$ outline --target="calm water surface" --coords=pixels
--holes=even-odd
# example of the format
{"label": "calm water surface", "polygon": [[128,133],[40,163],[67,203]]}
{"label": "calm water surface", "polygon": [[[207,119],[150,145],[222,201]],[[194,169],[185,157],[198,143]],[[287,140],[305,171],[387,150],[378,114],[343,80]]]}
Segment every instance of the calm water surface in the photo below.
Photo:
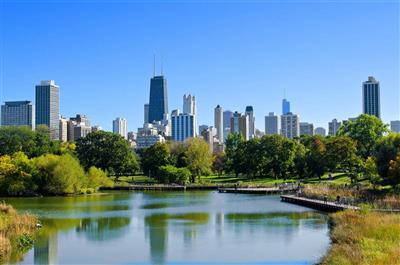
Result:
{"label": "calm water surface", "polygon": [[280,202],[279,196],[250,195],[242,194],[223,194],[213,191],[192,191],[188,192],[122,192],[88,196],[66,197],[5,199],[20,211],[28,211],[39,216],[43,225],[33,249],[26,254],[21,264],[131,264],[135,263],[150,264],[178,263],[182,264],[193,263],[252,263],[285,264],[311,264],[317,261],[327,250],[329,243],[327,216],[319,212],[302,207]]}

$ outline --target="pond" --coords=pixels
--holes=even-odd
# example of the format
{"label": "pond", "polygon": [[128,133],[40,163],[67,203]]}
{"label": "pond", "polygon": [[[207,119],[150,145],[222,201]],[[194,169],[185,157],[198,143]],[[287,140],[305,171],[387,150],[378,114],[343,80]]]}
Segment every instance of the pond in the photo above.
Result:
{"label": "pond", "polygon": [[189,192],[116,192],[94,195],[67,197],[23,198],[6,198],[6,202],[11,204],[20,211],[28,211],[38,216],[43,226],[39,232],[34,246],[18,264],[153,264],[221,263],[312,264],[325,254],[329,245],[328,219],[326,214],[306,208],[281,202],[279,196],[274,196],[243,194],[224,194],[213,191],[191,191]]}

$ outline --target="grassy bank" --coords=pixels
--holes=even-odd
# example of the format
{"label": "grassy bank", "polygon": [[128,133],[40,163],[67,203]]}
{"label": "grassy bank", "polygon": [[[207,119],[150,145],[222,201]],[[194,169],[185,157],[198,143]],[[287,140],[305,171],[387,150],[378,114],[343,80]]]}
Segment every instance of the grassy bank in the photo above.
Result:
{"label": "grassy bank", "polygon": [[346,211],[336,213],[331,216],[331,220],[333,225],[333,230],[331,231],[332,245],[327,255],[321,263],[325,265],[368,265],[372,264],[377,265],[400,264],[400,215],[392,214],[373,213]]}
{"label": "grassy bank", "polygon": [[17,261],[22,257],[25,252],[31,248],[33,244],[33,240],[36,230],[37,218],[31,215],[25,214],[22,215],[17,213],[13,207],[2,203],[0,205],[0,264],[5,263],[11,259]]}

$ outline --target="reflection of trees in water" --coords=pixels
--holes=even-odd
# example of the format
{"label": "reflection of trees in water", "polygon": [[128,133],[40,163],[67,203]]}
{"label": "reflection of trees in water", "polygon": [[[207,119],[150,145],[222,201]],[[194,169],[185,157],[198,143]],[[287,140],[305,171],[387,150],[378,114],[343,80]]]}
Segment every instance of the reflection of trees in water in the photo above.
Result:
{"label": "reflection of trees in water", "polygon": [[87,239],[95,241],[111,240],[116,239],[124,235],[128,229],[130,222],[130,217],[106,217],[104,218],[86,218],[81,220],[80,225],[76,227],[77,234],[83,234]]}
{"label": "reflection of trees in water", "polygon": [[57,263],[57,259],[58,241],[57,233],[45,233],[47,234],[42,233],[37,236],[34,246],[34,264],[55,264]]}

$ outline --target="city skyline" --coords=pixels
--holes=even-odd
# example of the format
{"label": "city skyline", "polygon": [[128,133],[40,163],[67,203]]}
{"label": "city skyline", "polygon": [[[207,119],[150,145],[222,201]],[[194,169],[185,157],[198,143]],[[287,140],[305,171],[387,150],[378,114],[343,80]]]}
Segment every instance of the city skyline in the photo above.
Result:
{"label": "city skyline", "polygon": [[[143,104],[148,103],[149,83],[153,70],[152,57],[155,51],[157,69],[161,68],[161,56],[164,63],[163,73],[168,81],[169,106],[179,106],[183,94],[188,93],[197,96],[198,124],[213,125],[214,107],[219,104],[224,110],[241,111],[248,105],[253,106],[257,129],[264,129],[264,117],[270,112],[280,113],[282,99],[286,96],[291,103],[291,112],[301,115],[301,121],[313,123],[315,127],[328,128],[328,122],[335,118],[340,121],[362,114],[362,82],[372,75],[381,83],[381,117],[385,123],[400,119],[399,110],[398,44],[396,23],[399,19],[398,9],[392,7],[397,3],[382,3],[325,4],[308,3],[302,5],[269,3],[254,5],[226,4],[156,5],[122,3],[113,5],[90,3],[78,6],[89,11],[89,16],[93,21],[81,21],[83,26],[105,26],[102,22],[93,18],[96,14],[104,14],[108,9],[112,18],[118,11],[122,15],[116,23],[116,41],[106,42],[103,48],[96,45],[110,29],[106,28],[99,33],[89,30],[90,38],[84,39],[80,46],[72,45],[71,50],[66,50],[66,45],[81,39],[70,34],[65,24],[76,25],[64,16],[54,25],[35,19],[40,16],[39,8],[59,14],[67,14],[77,7],[73,4],[31,4],[30,14],[16,3],[6,2],[1,8],[2,20],[10,26],[2,29],[2,63],[0,96],[2,103],[6,101],[34,100],[34,86],[41,80],[54,79],[60,87],[60,114],[68,117],[80,112],[88,115],[94,123],[111,132],[111,121],[116,117],[126,117],[129,122],[129,131],[134,131],[143,124]],[[282,31],[266,26],[274,18],[273,11],[280,12],[285,8],[288,17],[293,15],[289,22],[294,22],[298,16],[293,13],[299,7],[303,16],[316,10],[327,16],[322,21],[326,29],[313,24],[313,17],[302,21],[299,25],[278,22]],[[153,9],[164,18],[172,19],[171,25],[159,25],[157,31],[160,36],[150,36],[142,31],[155,29],[157,22],[134,32],[134,39],[123,36],[127,26],[137,23]],[[217,11],[225,7],[230,14],[242,14],[241,19],[230,19],[238,32],[248,40],[260,40],[260,46],[245,42],[235,45],[231,44],[235,36],[226,23],[217,17]],[[176,27],[177,32],[185,36],[186,43],[209,37],[214,37],[216,48],[225,48],[224,52],[216,53],[211,51],[209,45],[201,41],[192,48],[204,47],[199,52],[182,46],[179,39],[171,43],[172,26]],[[57,31],[66,35],[56,35],[63,40],[42,45],[47,36],[36,37],[34,28],[43,33]],[[200,24],[200,12],[210,13],[210,23],[218,27],[216,33],[226,32],[226,36],[221,37],[210,32],[210,24]],[[176,24],[186,17],[185,11],[194,16],[188,26],[193,26],[199,37],[189,34],[189,27]],[[367,10],[374,10],[375,16],[374,24],[370,21],[358,21]],[[145,41],[132,48],[122,44],[124,39],[128,45],[138,36],[145,36]],[[14,25],[21,30],[17,34],[26,34],[27,41],[16,43],[20,38],[10,31]],[[375,38],[362,45],[358,40],[364,33],[373,34]],[[274,37],[287,55],[282,55],[277,46],[266,42]],[[343,23],[332,28],[330,24],[338,21],[334,17],[341,12]],[[297,44],[290,47],[284,43],[294,37],[300,37]],[[332,33],[329,40],[315,39],[322,34]],[[102,61],[93,58],[95,54],[87,49],[92,45]],[[131,20],[129,14],[144,11],[137,19]],[[296,29],[307,29],[303,36],[299,36]],[[83,61],[75,56],[87,52]],[[253,48],[245,53],[237,53],[240,49]],[[31,50],[27,43],[31,43],[35,53],[28,55]],[[257,37],[256,30],[261,30],[263,36]],[[318,46],[316,50],[312,41],[318,40]],[[380,45],[379,38],[385,38],[385,43]],[[355,22],[347,29],[346,22]],[[111,106],[105,113],[104,106]],[[344,39],[352,40],[344,45]],[[261,63],[268,58],[269,64]],[[64,11],[61,6],[68,7]],[[84,33],[78,30],[78,35]],[[116,63],[122,63],[120,68]],[[154,44],[150,39],[159,43]]]}

